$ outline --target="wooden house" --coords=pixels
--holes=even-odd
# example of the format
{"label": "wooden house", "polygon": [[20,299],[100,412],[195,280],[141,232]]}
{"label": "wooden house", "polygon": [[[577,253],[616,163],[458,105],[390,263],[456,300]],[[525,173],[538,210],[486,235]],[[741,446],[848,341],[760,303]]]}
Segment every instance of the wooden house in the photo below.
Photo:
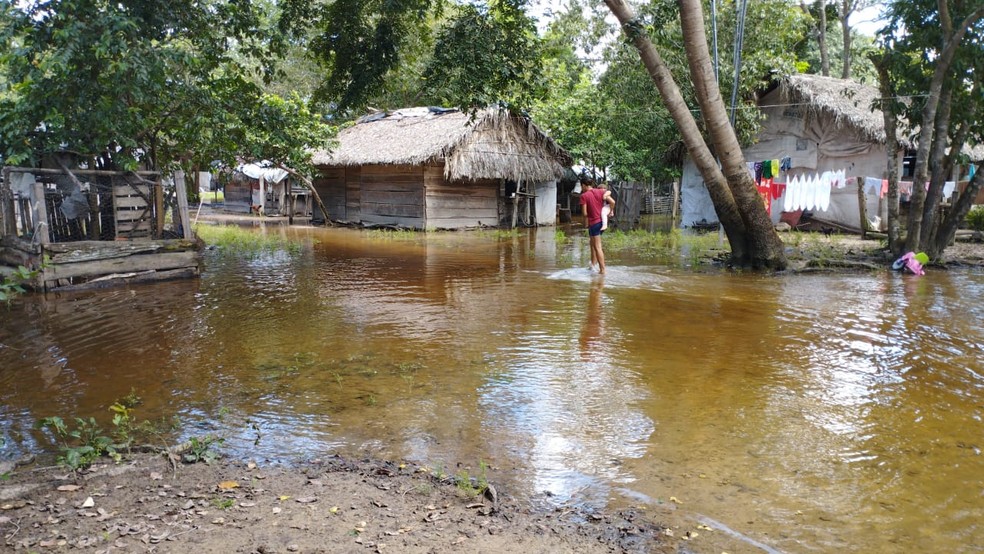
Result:
{"label": "wooden house", "polygon": [[570,164],[570,156],[528,118],[497,109],[489,109],[471,114],[452,109],[434,108],[411,108],[366,116],[339,133],[335,150],[315,152],[313,161],[318,170],[314,185],[332,220],[374,226],[395,226],[419,229],[449,229],[526,225],[551,225],[557,222],[557,182]]}
{"label": "wooden house", "polygon": [[126,172],[5,167],[0,184],[0,277],[15,272],[21,265],[35,275],[27,285],[40,290],[71,290],[199,276],[202,244],[191,231],[183,173],[165,182],[157,172]]}

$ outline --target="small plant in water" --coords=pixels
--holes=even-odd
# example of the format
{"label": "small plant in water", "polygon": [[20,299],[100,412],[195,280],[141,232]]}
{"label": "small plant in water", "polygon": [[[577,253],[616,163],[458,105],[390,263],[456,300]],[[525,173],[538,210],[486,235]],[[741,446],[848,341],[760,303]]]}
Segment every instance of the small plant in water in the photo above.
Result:
{"label": "small plant in water", "polygon": [[220,446],[224,441],[224,439],[210,435],[202,437],[192,437],[187,443],[187,448],[182,456],[183,463],[193,463],[202,462],[209,464],[218,459],[219,455],[214,448]]}
{"label": "small plant in water", "polygon": [[11,275],[1,278],[0,281],[0,302],[10,303],[13,298],[27,291],[22,285],[34,278],[39,272],[30,270],[21,264]]}
{"label": "small plant in water", "polygon": [[485,493],[489,486],[487,475],[488,466],[484,462],[480,462],[480,471],[477,476],[472,477],[468,474],[467,470],[463,469],[455,476],[455,483],[458,489],[468,496],[471,497],[479,496]]}

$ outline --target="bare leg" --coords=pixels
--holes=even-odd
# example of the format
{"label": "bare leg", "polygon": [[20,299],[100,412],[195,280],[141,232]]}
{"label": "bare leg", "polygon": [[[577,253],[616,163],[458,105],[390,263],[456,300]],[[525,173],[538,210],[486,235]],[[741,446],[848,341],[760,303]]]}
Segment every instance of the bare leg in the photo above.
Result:
{"label": "bare leg", "polygon": [[602,219],[602,223],[601,230],[603,231],[608,228],[608,218],[611,210],[609,206],[605,205],[602,209],[601,214]]}
{"label": "bare leg", "polygon": [[602,247],[601,236],[590,237],[590,243],[593,259],[597,261],[599,269],[599,273],[605,273],[605,260]]}

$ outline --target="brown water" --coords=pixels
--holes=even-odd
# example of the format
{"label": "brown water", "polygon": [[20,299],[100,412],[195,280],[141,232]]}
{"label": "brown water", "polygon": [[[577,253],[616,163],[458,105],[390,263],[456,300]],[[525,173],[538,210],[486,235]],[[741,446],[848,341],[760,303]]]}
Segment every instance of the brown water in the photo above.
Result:
{"label": "brown water", "polygon": [[557,504],[615,505],[679,503],[679,510],[748,537],[750,551],[817,552],[978,552],[984,549],[984,401],[983,273],[933,271],[921,278],[892,274],[767,276],[693,273],[610,255],[610,272],[603,280],[585,271],[586,243],[556,241],[552,229],[503,240],[463,232],[395,242],[348,229],[270,231],[299,234],[306,243],[300,254],[274,253],[243,261],[211,251],[201,280],[23,300],[0,313],[0,459],[51,446],[33,427],[42,416],[93,415],[108,423],[107,405],[133,390],[144,399],[136,416],[148,419],[177,413],[183,426],[174,440],[215,431],[229,435],[225,450],[262,459],[284,460],[326,452],[361,453],[457,470],[456,463],[493,465],[502,487],[515,494],[544,494]]}

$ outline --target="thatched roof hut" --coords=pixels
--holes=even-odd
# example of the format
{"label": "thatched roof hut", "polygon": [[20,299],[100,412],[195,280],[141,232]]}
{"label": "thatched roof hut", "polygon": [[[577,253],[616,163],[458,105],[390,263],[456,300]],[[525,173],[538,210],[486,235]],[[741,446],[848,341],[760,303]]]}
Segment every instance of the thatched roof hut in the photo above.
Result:
{"label": "thatched roof hut", "polygon": [[499,179],[541,181],[560,179],[571,162],[570,156],[528,118],[511,114],[505,110],[490,108],[471,114],[452,109],[424,107],[377,113],[364,117],[338,134],[338,148],[333,151],[317,151],[312,162],[317,166],[418,165],[444,160],[444,176],[449,180]]}
{"label": "thatched roof hut", "polygon": [[417,228],[458,228],[515,224],[520,208],[529,224],[553,224],[556,217],[556,182],[562,178],[571,163],[571,157],[528,118],[499,109],[486,109],[472,114],[453,109],[424,107],[377,113],[364,117],[340,132],[334,150],[314,152],[313,163],[321,172],[315,183],[332,220],[371,225],[393,225]]}

